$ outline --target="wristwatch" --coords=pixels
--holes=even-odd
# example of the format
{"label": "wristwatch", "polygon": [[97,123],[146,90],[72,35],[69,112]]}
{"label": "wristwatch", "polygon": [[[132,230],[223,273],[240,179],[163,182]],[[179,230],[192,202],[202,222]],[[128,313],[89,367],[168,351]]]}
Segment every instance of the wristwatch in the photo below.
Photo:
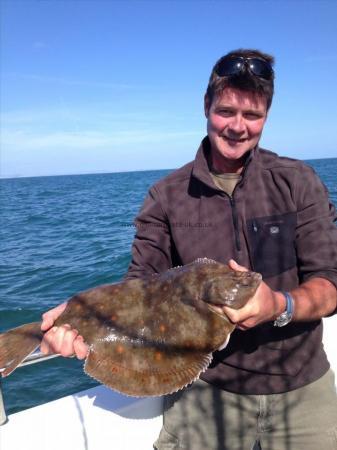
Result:
{"label": "wristwatch", "polygon": [[294,301],[292,297],[289,292],[282,292],[286,299],[286,310],[279,316],[278,316],[274,322],[274,326],[281,327],[285,326],[286,325],[292,320],[294,309]]}

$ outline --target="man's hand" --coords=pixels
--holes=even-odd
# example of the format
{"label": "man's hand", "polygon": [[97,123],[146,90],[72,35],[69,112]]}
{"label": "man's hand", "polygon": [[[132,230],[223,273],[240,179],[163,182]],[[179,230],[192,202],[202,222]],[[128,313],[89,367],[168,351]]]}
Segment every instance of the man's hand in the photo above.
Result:
{"label": "man's hand", "polygon": [[[280,292],[276,292],[269,288],[267,284],[262,281],[253,297],[240,309],[236,310],[227,306],[222,306],[221,309],[226,315],[232,323],[236,324],[239,329],[246,330],[256,326],[264,322],[275,320],[285,309],[286,305],[286,301],[284,295]],[[237,264],[234,260],[230,260],[228,264],[233,269],[237,271],[247,271],[248,269]]]}
{"label": "man's hand", "polygon": [[71,329],[70,325],[64,325],[57,327],[53,326],[56,319],[60,316],[68,304],[64,303],[43,314],[42,319],[41,330],[44,331],[48,330],[44,335],[43,339],[40,346],[41,352],[45,354],[56,353],[60,354],[65,357],[76,355],[78,359],[84,359],[87,355],[88,351],[88,347],[84,342],[83,337],[79,335],[77,330]]}
{"label": "man's hand", "polygon": [[[333,314],[337,312],[337,291],[335,285],[327,279],[317,277],[313,277],[304,282],[290,292],[294,300],[294,304],[293,321],[315,321]],[[270,289],[267,284],[262,281],[255,294],[246,304],[245,306],[237,310],[223,305],[217,305],[216,308],[219,313],[225,313],[229,320],[242,330],[246,330],[265,322],[274,320],[286,310],[286,300],[283,293]],[[232,269],[240,271],[248,271],[245,267],[238,265],[234,260],[230,260],[228,264]]]}

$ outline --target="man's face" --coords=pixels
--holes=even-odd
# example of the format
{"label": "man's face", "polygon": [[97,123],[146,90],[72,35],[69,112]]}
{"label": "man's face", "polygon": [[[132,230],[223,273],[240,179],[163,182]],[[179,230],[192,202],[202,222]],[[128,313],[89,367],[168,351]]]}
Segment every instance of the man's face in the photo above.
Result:
{"label": "man's face", "polygon": [[205,114],[207,118],[207,130],[211,146],[213,168],[222,171],[231,171],[232,166],[234,171],[238,171],[242,168],[245,154],[255,147],[259,140],[266,120],[267,114],[266,99],[253,93],[244,91],[234,88],[226,88],[220,95],[216,95],[210,104],[208,97],[205,97]]}

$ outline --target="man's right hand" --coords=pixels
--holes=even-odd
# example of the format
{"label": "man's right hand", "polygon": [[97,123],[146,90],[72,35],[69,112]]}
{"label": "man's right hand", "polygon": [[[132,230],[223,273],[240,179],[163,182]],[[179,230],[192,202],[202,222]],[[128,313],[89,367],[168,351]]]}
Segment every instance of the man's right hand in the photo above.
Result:
{"label": "man's right hand", "polygon": [[56,319],[60,316],[68,304],[64,303],[43,314],[42,319],[41,330],[46,332],[40,346],[41,352],[45,354],[58,353],[65,357],[76,355],[78,359],[84,359],[87,355],[88,351],[88,347],[85,343],[82,336],[80,336],[77,330],[71,329],[70,325],[53,326]]}

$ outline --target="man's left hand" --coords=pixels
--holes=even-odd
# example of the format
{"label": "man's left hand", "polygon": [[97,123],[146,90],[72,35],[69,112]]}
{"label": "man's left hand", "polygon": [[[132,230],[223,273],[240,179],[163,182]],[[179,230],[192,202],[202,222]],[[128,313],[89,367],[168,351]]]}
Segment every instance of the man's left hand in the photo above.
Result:
{"label": "man's left hand", "polygon": [[[246,330],[265,322],[274,320],[285,310],[286,302],[284,295],[280,292],[273,291],[266,283],[262,281],[253,297],[241,308],[237,310],[226,306],[221,306],[221,309],[226,315],[239,329]],[[233,270],[240,271],[248,271],[246,267],[241,266],[231,259],[228,264]]]}

